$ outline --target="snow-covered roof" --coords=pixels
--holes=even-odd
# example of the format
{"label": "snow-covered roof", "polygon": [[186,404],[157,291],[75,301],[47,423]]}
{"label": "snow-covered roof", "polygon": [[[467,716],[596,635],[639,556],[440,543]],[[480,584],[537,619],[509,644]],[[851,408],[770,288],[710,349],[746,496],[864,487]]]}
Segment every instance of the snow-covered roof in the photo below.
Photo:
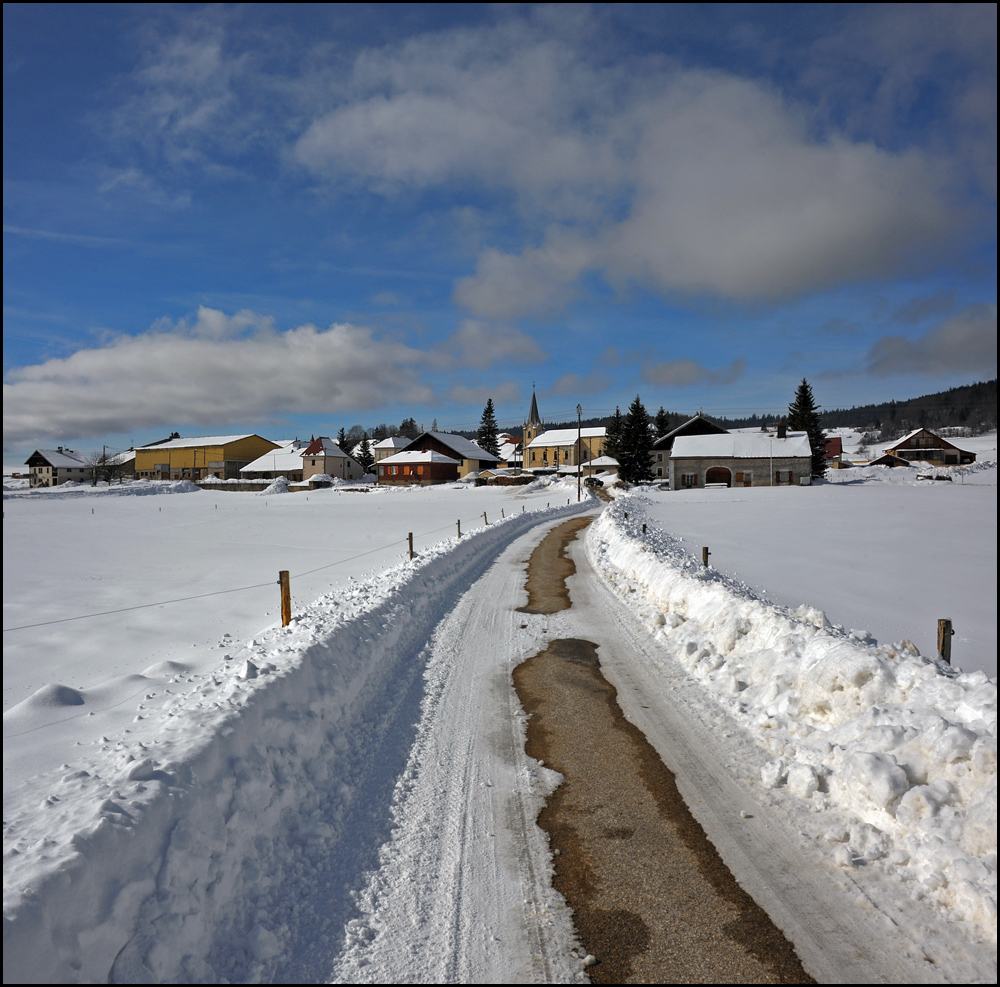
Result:
{"label": "snow-covered roof", "polygon": [[712,457],[719,458],[767,458],[771,456],[787,458],[811,458],[811,450],[807,434],[803,432],[789,432],[786,438],[780,439],[773,435],[757,432],[679,436],[674,440],[671,459]]}
{"label": "snow-covered roof", "polygon": [[462,459],[484,462],[500,462],[499,458],[488,452],[474,442],[461,436],[450,433],[427,431],[412,442],[419,442],[425,436],[431,436],[454,451]]}
{"label": "snow-covered roof", "polygon": [[961,449],[953,444],[950,440],[942,437],[930,429],[925,427],[920,427],[889,444],[885,447],[887,451],[898,448],[911,439],[922,433],[925,433],[939,441],[942,448],[950,448],[960,452],[967,451]]}
{"label": "snow-covered roof", "polygon": [[307,443],[299,440],[284,440],[279,443],[279,448],[268,452],[241,469],[241,473],[281,471],[297,471],[303,468],[302,455]]}
{"label": "snow-covered roof", "polygon": [[87,465],[87,458],[71,449],[60,448],[56,449],[39,449],[34,452],[27,462],[35,456],[42,456],[51,467],[62,468],[79,468]]}
{"label": "snow-covered roof", "polygon": [[374,444],[373,449],[401,449],[410,444],[412,440],[404,436],[392,436],[385,438]]}
{"label": "snow-covered roof", "polygon": [[439,452],[428,450],[429,451],[412,450],[394,454],[379,461],[378,466],[387,465],[425,463],[449,463],[458,466],[458,461]]}
{"label": "snow-covered roof", "polygon": [[578,432],[576,428],[550,430],[542,432],[529,443],[529,447],[564,446],[573,445],[579,438],[606,438],[606,427],[595,427],[583,428]]}
{"label": "snow-covered roof", "polygon": [[301,453],[302,456],[321,456],[341,458],[351,458],[329,437],[321,436],[313,439]]}
{"label": "snow-covered roof", "polygon": [[242,440],[255,437],[262,438],[254,433],[218,436],[208,436],[184,438],[179,438],[142,447],[144,449],[172,449],[211,446],[222,446]]}
{"label": "snow-covered roof", "polygon": [[617,468],[619,465],[618,460],[610,456],[604,455],[593,459],[584,464],[586,467],[613,467]]}

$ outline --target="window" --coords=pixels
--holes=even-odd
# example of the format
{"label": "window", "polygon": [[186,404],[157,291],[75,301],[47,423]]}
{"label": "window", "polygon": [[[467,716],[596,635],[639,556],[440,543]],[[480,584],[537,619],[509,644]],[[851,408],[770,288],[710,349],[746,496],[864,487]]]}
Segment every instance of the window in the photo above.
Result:
{"label": "window", "polygon": [[692,488],[697,486],[697,474],[693,473],[682,473],[681,484],[683,488]]}

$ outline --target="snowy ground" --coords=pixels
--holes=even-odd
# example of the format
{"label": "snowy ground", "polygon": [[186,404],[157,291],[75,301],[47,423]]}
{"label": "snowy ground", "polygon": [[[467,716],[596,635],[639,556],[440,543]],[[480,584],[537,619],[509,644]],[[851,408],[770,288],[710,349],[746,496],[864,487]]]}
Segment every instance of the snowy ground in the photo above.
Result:
{"label": "snowy ground", "polygon": [[[4,628],[38,625],[4,635],[4,711],[53,681],[79,689],[140,672],[161,661],[179,661],[195,670],[206,670],[219,660],[219,650],[233,651],[278,616],[277,571],[290,570],[293,604],[306,603],[336,587],[405,559],[408,533],[413,532],[416,551],[456,534],[459,519],[464,532],[510,513],[538,509],[575,496],[575,489],[539,484],[530,487],[480,487],[462,483],[423,489],[377,489],[367,493],[329,490],[271,496],[202,490],[184,481],[4,493]],[[109,615],[58,623],[68,618],[109,611]],[[155,607],[148,604],[179,599],[185,602]]]}
{"label": "snowy ground", "polygon": [[936,655],[937,618],[953,620],[953,664],[965,670],[981,669],[994,678],[997,673],[996,603],[997,599],[997,493],[995,465],[956,476],[953,482],[917,481],[917,469],[873,467],[830,472],[828,482],[812,488],[740,488],[650,493],[649,518],[682,540],[687,551],[700,559],[702,546],[710,547],[712,564],[772,602],[793,608],[805,604],[823,610],[831,622],[886,643],[911,640],[923,655]]}
{"label": "snowy ground", "polygon": [[[893,634],[872,623],[882,647],[830,627],[823,614],[855,626],[836,565],[790,610],[774,566],[730,578],[702,567],[660,526],[697,501],[682,493],[619,497],[575,550],[581,575],[570,580],[575,609],[551,618],[522,615],[524,561],[547,527],[578,509],[566,484],[506,491],[467,487],[373,494],[116,496],[110,493],[8,497],[5,508],[5,625],[143,603],[256,583],[263,589],[210,597],[203,611],[180,604],[5,634],[5,664],[41,688],[5,713],[5,981],[105,982],[564,982],[584,976],[567,911],[549,885],[550,860],[533,815],[556,778],[523,755],[522,715],[510,686],[511,667],[555,636],[592,634],[627,710],[678,773],[681,789],[729,864],[789,934],[813,975],[827,982],[986,982],[995,980],[996,686],[981,672],[962,675],[892,645]],[[872,512],[925,516],[931,504],[971,516],[984,508],[967,475],[965,485],[939,483],[916,489],[895,480],[782,491],[784,502],[715,499],[760,555],[771,525],[808,499],[855,526]],[[289,629],[273,626],[276,569],[291,568],[297,616]],[[423,536],[416,562],[399,562],[407,530]],[[441,543],[460,516],[466,533],[478,517],[480,531]],[[721,526],[710,541],[721,565],[726,540]],[[305,577],[332,557],[353,561]],[[57,551],[68,543],[80,549],[63,565]],[[768,590],[774,606],[744,584]]]}

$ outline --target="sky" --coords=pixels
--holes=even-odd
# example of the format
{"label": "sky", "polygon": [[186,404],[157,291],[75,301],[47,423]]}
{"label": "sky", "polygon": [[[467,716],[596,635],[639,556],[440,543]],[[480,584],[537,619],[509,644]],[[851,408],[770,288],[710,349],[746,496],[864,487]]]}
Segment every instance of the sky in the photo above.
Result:
{"label": "sky", "polygon": [[4,455],[7,460],[39,447],[122,448],[167,436],[254,432],[278,439],[413,419],[428,427],[475,428],[490,396],[502,426],[522,422],[535,387],[542,416],[550,421],[606,415],[640,395],[647,409],[734,416],[784,411],[804,376],[825,409],[907,397],[996,376],[996,5],[903,5],[53,4],[4,4]]}

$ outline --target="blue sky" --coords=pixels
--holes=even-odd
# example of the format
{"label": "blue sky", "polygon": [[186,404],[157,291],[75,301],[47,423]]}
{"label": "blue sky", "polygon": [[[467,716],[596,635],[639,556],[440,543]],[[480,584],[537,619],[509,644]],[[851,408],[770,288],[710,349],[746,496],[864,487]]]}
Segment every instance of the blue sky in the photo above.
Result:
{"label": "blue sky", "polygon": [[7,457],[61,442],[82,450],[150,441],[174,430],[189,435],[252,431],[278,438],[413,418],[429,426],[474,427],[489,396],[502,423],[521,420],[535,382],[543,416],[602,415],[640,393],[647,408],[732,415],[783,410],[806,376],[821,406],[831,408],[927,392],[996,375],[996,5],[394,5],[4,4],[4,443]]}

